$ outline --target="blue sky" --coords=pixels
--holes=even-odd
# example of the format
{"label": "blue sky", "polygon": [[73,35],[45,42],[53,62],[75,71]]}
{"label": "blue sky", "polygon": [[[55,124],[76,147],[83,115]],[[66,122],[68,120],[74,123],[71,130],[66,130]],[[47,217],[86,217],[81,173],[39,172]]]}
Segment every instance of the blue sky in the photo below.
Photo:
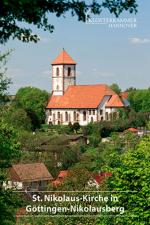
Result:
{"label": "blue sky", "polygon": [[[143,0],[139,0],[139,10],[137,16],[127,13],[123,13],[120,18],[136,18],[136,28],[109,28],[108,25],[94,24],[86,24],[82,22],[78,22],[76,17],[72,18],[70,15],[65,18],[56,18],[54,15],[49,17],[50,22],[56,27],[54,33],[50,34],[41,30],[36,30],[34,27],[33,31],[39,35],[42,40],[36,44],[33,43],[27,44],[17,41],[9,41],[5,46],[1,46],[2,52],[13,47],[14,50],[10,57],[7,65],[8,69],[7,74],[12,78],[13,84],[10,88],[9,92],[14,95],[18,89],[23,86],[34,86],[51,92],[51,63],[64,47],[77,63],[77,84],[86,84],[105,83],[107,84],[118,83],[123,90],[132,86],[139,88],[146,88],[150,86],[150,16],[149,12],[150,6],[150,1]],[[106,11],[99,16],[95,18],[114,18]]]}

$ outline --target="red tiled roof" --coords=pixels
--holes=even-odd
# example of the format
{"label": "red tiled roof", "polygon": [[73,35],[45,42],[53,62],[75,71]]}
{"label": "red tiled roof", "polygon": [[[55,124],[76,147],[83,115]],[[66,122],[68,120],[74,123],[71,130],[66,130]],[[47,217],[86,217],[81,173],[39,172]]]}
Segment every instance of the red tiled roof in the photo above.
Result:
{"label": "red tiled roof", "polygon": [[122,98],[127,99],[129,94],[128,92],[122,92],[118,95]]}
{"label": "red tiled roof", "polygon": [[116,108],[119,107],[124,107],[124,105],[120,98],[117,94],[116,94],[112,96],[106,105],[106,107]]}
{"label": "red tiled roof", "polygon": [[76,63],[67,52],[63,49],[63,50],[52,63],[52,65],[65,64],[71,64],[75,65]]}
{"label": "red tiled roof", "polygon": [[63,183],[63,181],[58,178],[56,180],[52,181],[52,185],[56,187],[62,185]]}
{"label": "red tiled roof", "polygon": [[138,132],[138,129],[134,128],[130,128],[126,130],[131,132],[135,133],[133,132]]}
{"label": "red tiled roof", "polygon": [[63,96],[52,96],[46,108],[84,108],[97,108],[105,96],[111,96],[115,94],[107,85],[103,84],[97,84],[95,85],[75,85],[69,86]]}
{"label": "red tiled roof", "polygon": [[68,170],[63,170],[65,171],[60,171],[60,172],[58,176],[58,178],[63,178],[67,177],[68,173]]}
{"label": "red tiled roof", "polygon": [[103,183],[103,181],[104,181],[106,177],[111,177],[112,175],[112,173],[108,172],[102,172],[104,173],[97,174],[96,173],[93,177],[98,184]]}
{"label": "red tiled roof", "polygon": [[53,178],[51,174],[49,172],[46,167],[43,163],[34,163],[32,164],[19,164],[13,165],[10,169],[10,175],[12,179],[22,181],[30,181],[47,180],[52,180]]}

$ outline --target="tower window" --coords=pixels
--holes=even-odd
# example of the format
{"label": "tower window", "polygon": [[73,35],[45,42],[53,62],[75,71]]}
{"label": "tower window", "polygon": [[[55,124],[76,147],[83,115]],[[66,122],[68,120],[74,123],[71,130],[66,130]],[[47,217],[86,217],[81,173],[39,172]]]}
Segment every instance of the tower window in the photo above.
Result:
{"label": "tower window", "polygon": [[71,67],[68,67],[68,76],[71,76]]}
{"label": "tower window", "polygon": [[105,119],[108,120],[109,119],[108,116],[108,112],[106,112],[105,115]]}
{"label": "tower window", "polygon": [[57,92],[59,89],[59,85],[56,86]]}
{"label": "tower window", "polygon": [[59,68],[57,66],[56,71],[56,75],[59,76]]}

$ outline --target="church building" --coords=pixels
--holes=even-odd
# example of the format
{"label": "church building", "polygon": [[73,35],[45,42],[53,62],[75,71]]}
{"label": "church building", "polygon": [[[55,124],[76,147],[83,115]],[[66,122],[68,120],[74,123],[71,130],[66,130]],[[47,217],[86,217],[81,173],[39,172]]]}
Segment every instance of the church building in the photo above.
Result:
{"label": "church building", "polygon": [[94,122],[106,120],[110,120],[118,116],[118,109],[128,106],[126,104],[126,99],[124,99],[113,91],[109,86],[105,84],[85,85],[76,85],[76,63],[68,53],[63,49],[59,56],[52,62],[52,94],[46,107],[46,123],[49,124],[57,125],[59,124],[66,125],[77,122],[81,125],[86,125],[91,122]]}

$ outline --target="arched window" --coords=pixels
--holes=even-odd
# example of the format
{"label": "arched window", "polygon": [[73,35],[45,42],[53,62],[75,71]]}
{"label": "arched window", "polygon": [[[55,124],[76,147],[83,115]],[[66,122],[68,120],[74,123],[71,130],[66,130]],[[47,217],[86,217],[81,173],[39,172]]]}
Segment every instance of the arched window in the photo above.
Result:
{"label": "arched window", "polygon": [[79,114],[78,113],[76,114],[77,122],[79,121]]}
{"label": "arched window", "polygon": [[60,112],[58,112],[57,115],[58,119],[60,119]]}
{"label": "arched window", "polygon": [[55,124],[55,113],[53,113],[53,124]]}
{"label": "arched window", "polygon": [[74,110],[73,116],[75,122],[76,120],[76,112]]}
{"label": "arched window", "polygon": [[68,76],[72,75],[71,74],[71,67],[68,67]]}
{"label": "arched window", "polygon": [[103,111],[104,110],[100,109],[100,115],[103,115]]}
{"label": "arched window", "polygon": [[59,89],[59,85],[56,86],[57,92]]}
{"label": "arched window", "polygon": [[65,121],[68,121],[68,112],[65,112]]}
{"label": "arched window", "polygon": [[109,119],[108,114],[108,112],[106,112],[105,115],[105,119],[108,120]]}
{"label": "arched window", "polygon": [[86,121],[86,111],[83,111],[83,121]]}
{"label": "arched window", "polygon": [[59,76],[59,68],[57,66],[56,71],[56,75]]}

